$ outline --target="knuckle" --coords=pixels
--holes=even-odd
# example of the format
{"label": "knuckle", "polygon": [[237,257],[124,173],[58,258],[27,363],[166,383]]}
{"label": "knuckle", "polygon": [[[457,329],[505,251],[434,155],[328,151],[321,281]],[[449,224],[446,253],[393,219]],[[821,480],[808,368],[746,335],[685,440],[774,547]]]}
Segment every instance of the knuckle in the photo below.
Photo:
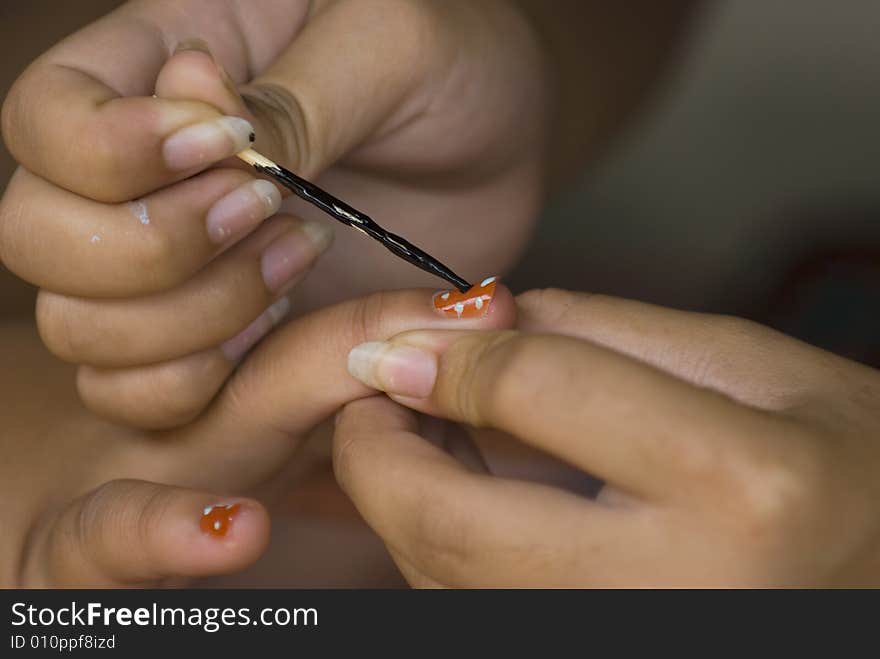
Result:
{"label": "knuckle", "polygon": [[205,382],[195,373],[189,369],[163,369],[151,378],[146,387],[146,406],[152,420],[151,426],[167,428],[183,425],[199,416],[205,409],[222,383],[224,375],[216,374],[213,382]]}
{"label": "knuckle", "polygon": [[169,508],[171,497],[169,489],[149,484],[149,491],[143,490],[148,485],[140,481],[122,479],[104,483],[87,496],[76,515],[74,526],[78,546],[93,554],[92,558],[114,559],[109,556],[95,556],[94,552],[101,552],[120,545],[119,538],[126,538],[131,541],[124,543],[127,547],[149,548],[154,528],[159,527]]}
{"label": "knuckle", "polygon": [[441,359],[441,367],[449,377],[439,379],[451,383],[453,391],[440,391],[454,403],[461,416],[477,427],[488,425],[503,414],[504,409],[529,404],[542,378],[534,372],[540,367],[541,359],[534,339],[513,331],[502,331],[467,338],[454,346],[449,352],[453,360]]}
{"label": "knuckle", "polygon": [[21,198],[17,193],[17,176],[13,175],[0,202],[0,264],[4,265],[11,271],[16,273],[22,270],[19,266],[20,256],[19,242],[18,238],[22,228],[26,229],[27,224],[22,219],[26,199]]}
{"label": "knuckle", "polygon": [[336,431],[334,432],[332,450],[333,456],[332,461],[334,473],[337,482],[347,493],[352,494],[351,486],[356,479],[360,462],[358,454],[363,443],[358,441],[357,430],[348,427],[346,417],[350,414],[344,407],[338,414]]}
{"label": "knuckle", "polygon": [[352,311],[351,328],[351,335],[349,339],[349,345],[356,345],[363,342],[383,338],[383,331],[385,324],[386,312],[391,302],[388,292],[380,291],[359,299],[355,304]]}
{"label": "knuckle", "polygon": [[[184,368],[177,368],[173,365],[133,378],[126,377],[129,373],[114,371],[108,372],[83,365],[78,369],[76,382],[79,395],[85,406],[99,415],[137,427],[154,430],[167,429],[180,426],[190,422],[203,412],[222,383],[223,374],[210,373],[214,381],[206,382],[204,376]],[[116,377],[120,375],[124,376],[120,382]]]}
{"label": "knuckle", "polygon": [[38,331],[43,343],[52,354],[65,361],[75,362],[84,356],[90,354],[95,344],[94,334],[83,330],[73,318],[78,315],[71,307],[69,298],[43,290],[38,294],[36,306],[36,318]]}
{"label": "knuckle", "polygon": [[4,100],[0,112],[0,128],[3,140],[12,154],[17,155],[20,150],[19,142],[24,128],[22,119],[25,115],[26,96],[22,77],[13,86]]}
{"label": "knuckle", "polygon": [[826,498],[825,476],[827,468],[824,452],[818,444],[801,435],[800,441],[785,445],[784,450],[775,455],[745,461],[739,465],[736,477],[739,518],[745,526],[748,536],[760,540],[788,537],[792,532],[800,532],[818,522],[820,509],[819,502]]}
{"label": "knuckle", "polygon": [[120,512],[125,508],[116,504],[125,498],[130,485],[128,481],[110,481],[102,484],[92,491],[75,511],[68,530],[70,543],[86,558],[97,558],[93,555],[102,549],[110,538],[117,537],[124,532]]}

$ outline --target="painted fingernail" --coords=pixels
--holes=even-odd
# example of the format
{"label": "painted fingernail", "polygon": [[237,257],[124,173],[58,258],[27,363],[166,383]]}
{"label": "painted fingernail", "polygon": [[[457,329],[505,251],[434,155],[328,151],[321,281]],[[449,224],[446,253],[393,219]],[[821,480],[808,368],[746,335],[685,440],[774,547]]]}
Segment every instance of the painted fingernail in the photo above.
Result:
{"label": "painted fingernail", "polygon": [[386,342],[367,342],[357,346],[350,351],[348,358],[348,370],[351,375],[368,386],[390,393],[417,398],[425,398],[431,394],[437,375],[437,359],[434,354],[409,346],[394,345]]}
{"label": "painted fingernail", "polygon": [[461,319],[466,318],[479,318],[486,314],[494,297],[497,281],[497,277],[492,276],[487,278],[464,293],[457,291],[443,291],[436,294],[433,299],[433,305],[436,311],[445,316]]}
{"label": "painted fingernail", "polygon": [[221,350],[226,358],[233,363],[238,361],[276,326],[286,317],[290,310],[290,300],[286,297],[282,297],[269,307],[244,330],[234,337],[221,344]]}
{"label": "painted fingernail", "polygon": [[328,249],[333,239],[333,231],[328,222],[310,221],[303,221],[300,230],[286,233],[279,237],[266,248],[262,256],[261,265],[262,276],[269,290],[277,294],[283,293],[296,278],[304,272],[318,256]]}
{"label": "painted fingernail", "polygon": [[218,537],[222,537],[226,536],[233,523],[235,517],[241,510],[241,504],[215,504],[215,505],[204,507],[200,521],[200,527],[202,531],[212,536]]}
{"label": "painted fingernail", "polygon": [[198,167],[203,167],[235,154],[249,147],[254,130],[253,126],[246,120],[236,116],[224,116],[217,119],[184,127],[166,139],[162,147],[164,160],[169,169],[176,171],[182,171]]}
{"label": "painted fingernail", "polygon": [[206,228],[211,241],[218,244],[225,243],[233,237],[241,236],[278,211],[280,207],[282,199],[277,187],[269,181],[258,179],[244,184],[218,200],[209,210],[206,217]]}

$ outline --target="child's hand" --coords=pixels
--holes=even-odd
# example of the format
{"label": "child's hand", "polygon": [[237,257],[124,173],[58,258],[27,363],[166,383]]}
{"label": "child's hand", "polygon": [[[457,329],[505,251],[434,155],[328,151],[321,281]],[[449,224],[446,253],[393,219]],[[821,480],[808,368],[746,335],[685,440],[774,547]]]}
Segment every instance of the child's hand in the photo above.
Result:
{"label": "child's hand", "polygon": [[339,418],[334,441],[337,478],[371,526],[381,535],[413,585],[443,586],[868,586],[880,583],[880,373],[745,321],[678,312],[624,300],[551,291],[519,297],[520,332],[411,332],[355,351],[356,374],[407,407],[483,428],[497,428],[606,482],[594,500],[552,487],[475,472],[419,437],[412,413],[390,400],[377,398],[350,403]]}
{"label": "child's hand", "polygon": [[[170,428],[194,419],[214,397],[243,353],[287,313],[287,295],[330,243],[334,222],[295,200],[286,203],[312,223],[276,213],[282,201],[277,189],[226,158],[247,147],[253,129],[260,150],[309,178],[323,173],[324,186],[438,255],[464,273],[506,268],[523,242],[540,197],[544,93],[539,53],[524,20],[504,2],[385,0],[377,2],[275,0],[224,2],[131,2],[48,51],[17,82],[4,104],[3,135],[21,166],[8,187],[0,211],[0,257],[11,271],[42,288],[36,311],[42,338],[55,355],[83,366],[77,379],[81,396],[93,411],[141,428]],[[328,260],[297,292],[298,310],[311,309],[373,289],[434,281],[353,231],[344,230]]]}
{"label": "child's hand", "polygon": [[39,349],[30,327],[5,328],[0,385],[0,416],[5,422],[0,434],[0,496],[9,503],[0,511],[0,585],[49,586],[148,585],[234,571],[256,560],[267,542],[268,518],[261,504],[242,495],[270,497],[280,477],[289,488],[291,472],[303,471],[300,448],[313,429],[345,403],[373,392],[346,373],[345,356],[354,345],[369,340],[382,340],[407,329],[456,327],[495,329],[512,326],[515,306],[508,290],[499,288],[484,318],[446,318],[432,310],[430,293],[424,290],[382,293],[328,307],[291,322],[270,337],[243,364],[199,419],[178,429],[156,433],[129,430],[103,422],[81,408],[71,396],[70,371]]}

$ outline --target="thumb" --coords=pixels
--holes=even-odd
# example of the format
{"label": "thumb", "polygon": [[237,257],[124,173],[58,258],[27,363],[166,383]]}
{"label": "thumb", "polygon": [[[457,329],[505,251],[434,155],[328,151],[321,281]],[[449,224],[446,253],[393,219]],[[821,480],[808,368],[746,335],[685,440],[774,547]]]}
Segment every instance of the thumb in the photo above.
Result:
{"label": "thumb", "polygon": [[331,4],[316,11],[290,46],[261,74],[241,89],[258,127],[256,147],[262,152],[306,178],[313,178],[347,154],[376,137],[385,136],[419,116],[428,105],[427,83],[438,77],[433,73],[451,59],[441,48],[430,3],[391,2],[387,3],[340,2]]}
{"label": "thumb", "polygon": [[75,500],[57,514],[48,518],[33,534],[34,543],[26,556],[21,578],[26,587],[99,587],[153,585],[195,577],[223,574],[243,569],[259,557],[267,546],[269,522],[265,509],[253,500],[229,498],[142,481],[119,480],[110,482]]}

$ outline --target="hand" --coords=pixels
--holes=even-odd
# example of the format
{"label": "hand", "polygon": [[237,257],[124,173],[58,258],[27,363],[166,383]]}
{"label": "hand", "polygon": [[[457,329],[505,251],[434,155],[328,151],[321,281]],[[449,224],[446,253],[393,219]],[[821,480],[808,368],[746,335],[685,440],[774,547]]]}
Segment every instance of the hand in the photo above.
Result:
{"label": "hand", "polygon": [[[422,586],[875,586],[880,584],[880,382],[878,372],[741,320],[668,310],[634,302],[548,290],[519,297],[519,332],[412,332],[352,352],[352,372],[396,401],[376,397],[349,404],[339,418],[334,439],[337,478],[370,525],[382,536],[410,583]],[[413,414],[405,407],[482,428],[497,428],[604,481],[605,487],[592,499],[546,485],[500,478],[469,468],[420,438]]]}
{"label": "hand", "polygon": [[293,199],[282,206],[278,189],[225,159],[248,145],[253,130],[257,149],[325,187],[466,273],[507,268],[524,241],[541,196],[545,85],[541,56],[527,22],[506,2],[406,0],[353,1],[259,0],[228,2],[155,0],[129,3],[58,45],[34,62],[11,90],[3,110],[4,139],[22,166],[10,182],[0,209],[0,257],[10,270],[42,288],[36,310],[41,335],[53,354],[81,366],[77,385],[87,406],[106,417],[145,429],[172,428],[196,418],[212,400],[243,354],[285,314],[294,285],[299,313],[373,290],[434,281],[351,230],[340,231],[335,249],[304,285],[298,285],[329,243],[334,222]]}
{"label": "hand", "polygon": [[6,421],[0,434],[0,495],[7,503],[0,512],[0,586],[101,586],[179,584],[191,578],[236,571],[258,559],[268,541],[268,518],[264,506],[308,472],[302,449],[318,425],[345,403],[373,392],[346,374],[343,358],[353,346],[367,340],[381,340],[412,327],[497,329],[513,325],[513,298],[501,287],[481,318],[447,318],[432,311],[430,292],[419,290],[377,294],[328,307],[288,323],[259,346],[197,421],[171,431],[149,432],[126,429],[99,420],[80,406],[71,394],[70,370],[41,350],[29,325],[2,328],[5,350],[0,356],[0,416]]}

